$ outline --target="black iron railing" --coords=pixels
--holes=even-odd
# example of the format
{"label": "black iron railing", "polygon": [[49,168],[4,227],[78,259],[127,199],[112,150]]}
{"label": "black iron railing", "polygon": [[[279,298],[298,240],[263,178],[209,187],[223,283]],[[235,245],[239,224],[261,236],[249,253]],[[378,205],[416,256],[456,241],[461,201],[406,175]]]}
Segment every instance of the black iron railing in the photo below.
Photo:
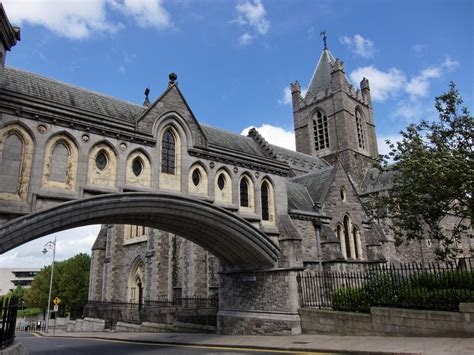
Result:
{"label": "black iron railing", "polygon": [[2,323],[0,331],[0,350],[12,344],[15,338],[15,330],[17,313],[19,306],[19,300],[15,297],[4,297],[0,299],[1,313]]}
{"label": "black iron railing", "polygon": [[[106,328],[112,328],[120,321],[130,323],[140,323],[144,321],[150,321],[160,323],[171,323],[175,320],[179,320],[190,319],[198,323],[211,324],[216,322],[209,319],[216,317],[218,302],[217,297],[188,297],[179,297],[171,299],[166,298],[151,300],[144,300],[143,304],[136,303],[114,302],[89,301],[85,309],[84,316],[89,317],[100,318],[106,321]],[[187,310],[186,314],[180,314],[179,310]]]}
{"label": "black iron railing", "polygon": [[425,265],[418,264],[384,265],[371,266],[366,270],[358,272],[334,272],[306,271],[301,273],[297,276],[301,307],[331,308],[337,310],[364,312],[369,312],[372,306],[435,310],[458,311],[459,303],[464,302],[474,302],[474,259],[466,258],[457,261],[457,263],[432,263]]}

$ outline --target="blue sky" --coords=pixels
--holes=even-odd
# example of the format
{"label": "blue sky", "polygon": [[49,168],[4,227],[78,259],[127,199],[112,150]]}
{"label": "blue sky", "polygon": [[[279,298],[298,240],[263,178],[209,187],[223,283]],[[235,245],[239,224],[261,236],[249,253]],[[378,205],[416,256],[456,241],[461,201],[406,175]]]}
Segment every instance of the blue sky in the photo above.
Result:
{"label": "blue sky", "polygon": [[238,133],[251,126],[256,126],[268,140],[288,146],[292,146],[292,111],[286,95],[290,82],[298,80],[303,87],[307,86],[322,50],[321,30],[327,30],[329,48],[334,56],[344,61],[346,74],[357,85],[363,75],[370,80],[378,136],[380,141],[392,138],[410,122],[434,118],[433,98],[446,90],[451,79],[456,83],[467,106],[472,111],[474,99],[474,8],[471,0],[363,0],[353,1],[241,0],[237,1],[145,0],[2,0],[11,21],[22,28],[22,40],[7,54],[7,64],[135,103],[142,104],[145,86],[151,89],[150,99],[158,97],[167,86],[168,74],[173,71],[177,73],[180,88],[199,121]]}

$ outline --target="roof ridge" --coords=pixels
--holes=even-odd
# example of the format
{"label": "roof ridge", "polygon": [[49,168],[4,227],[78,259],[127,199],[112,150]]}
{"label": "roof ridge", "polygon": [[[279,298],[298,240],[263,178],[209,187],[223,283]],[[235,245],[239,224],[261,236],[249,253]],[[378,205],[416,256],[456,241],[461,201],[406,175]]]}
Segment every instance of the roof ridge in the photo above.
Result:
{"label": "roof ridge", "polygon": [[31,72],[30,71],[10,66],[5,66],[5,69],[29,74],[48,81],[75,89],[86,93],[95,95],[100,96],[104,98],[113,100],[121,102],[139,108],[147,109],[145,107],[139,104],[133,103],[129,101],[109,95],[101,93],[72,84],[64,82],[60,80],[51,78],[46,76]]}
{"label": "roof ridge", "polygon": [[329,165],[327,166],[314,171],[311,171],[307,173],[290,178],[289,181],[296,182],[300,179],[306,178],[311,176],[314,175],[320,174],[335,168],[335,165]]}

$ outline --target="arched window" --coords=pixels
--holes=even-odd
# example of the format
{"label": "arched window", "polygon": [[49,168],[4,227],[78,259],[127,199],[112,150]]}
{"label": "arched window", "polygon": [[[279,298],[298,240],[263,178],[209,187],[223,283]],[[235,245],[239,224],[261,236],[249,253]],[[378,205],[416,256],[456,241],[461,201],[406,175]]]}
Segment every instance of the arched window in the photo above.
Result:
{"label": "arched window", "polygon": [[175,138],[173,134],[170,129],[167,129],[163,135],[162,142],[162,173],[175,175],[176,166],[176,145]]}
{"label": "arched window", "polygon": [[270,181],[264,178],[261,185],[260,194],[261,205],[262,221],[264,223],[269,223],[274,224],[276,220],[275,217],[275,209],[274,192],[273,187]]}
{"label": "arched window", "polygon": [[313,124],[314,144],[315,150],[318,151],[329,147],[329,140],[328,125],[327,116],[317,109],[315,119],[313,119]]}
{"label": "arched window", "polygon": [[349,217],[346,215],[343,220],[344,230],[344,238],[346,249],[346,257],[349,258],[353,257],[352,253],[353,254],[351,246],[351,240],[350,236],[351,232],[350,224],[351,224]]}
{"label": "arched window", "polygon": [[133,173],[136,177],[140,176],[143,170],[143,164],[142,160],[138,157],[137,157],[133,160],[132,165],[132,169]]}
{"label": "arched window", "polygon": [[126,180],[126,184],[144,186],[150,187],[152,183],[151,176],[151,164],[149,159],[145,152],[141,150],[134,150],[127,158],[125,176]]}
{"label": "arched window", "polygon": [[341,254],[342,252],[343,257],[347,259],[349,257],[345,239],[344,237],[344,233],[343,228],[340,224],[337,227],[337,236],[339,240],[341,249]]}
{"label": "arched window", "polygon": [[72,138],[66,134],[58,134],[49,139],[44,150],[43,174],[42,181],[43,187],[49,188],[62,189],[71,191],[75,190],[78,161],[79,152],[77,146]]}
{"label": "arched window", "polygon": [[23,157],[23,142],[17,134],[11,134],[4,140],[3,147],[2,158],[0,161],[0,167],[6,174],[0,181],[0,191],[3,192],[16,194],[18,191],[18,186],[21,179],[21,164]]}
{"label": "arched window", "polygon": [[243,207],[249,207],[249,183],[247,178],[245,177],[243,177],[240,182],[240,206]]}
{"label": "arched window", "polygon": [[95,162],[97,169],[101,170],[102,172],[107,166],[108,160],[107,153],[103,150],[102,150],[96,155]]}
{"label": "arched window", "polygon": [[4,175],[0,181],[0,199],[11,201],[27,201],[29,188],[34,146],[33,140],[29,132],[19,124],[13,123],[0,128],[0,168]]}
{"label": "arched window", "polygon": [[232,198],[232,179],[226,170],[222,169],[217,172],[215,182],[215,198],[216,202],[227,204],[231,204],[233,199]]}
{"label": "arched window", "polygon": [[261,186],[261,202],[262,216],[262,220],[266,221],[270,221],[270,217],[269,208],[270,208],[269,203],[269,189],[268,182],[264,181]]}
{"label": "arched window", "polygon": [[197,163],[190,167],[189,171],[188,184],[188,192],[194,194],[198,194],[204,196],[208,196],[208,176],[206,171],[202,165]]}
{"label": "arched window", "polygon": [[354,246],[354,250],[355,258],[358,259],[362,256],[359,254],[360,242],[360,234],[359,230],[357,226],[354,226],[352,233],[353,240]]}
{"label": "arched window", "polygon": [[51,156],[51,166],[49,180],[54,181],[65,183],[67,179],[68,171],[67,172],[69,160],[69,151],[65,145],[61,141],[54,146]]}
{"label": "arched window", "polygon": [[356,123],[358,139],[358,143],[360,148],[365,149],[365,138],[363,122],[363,118],[359,109],[356,109],[355,113],[356,119]]}

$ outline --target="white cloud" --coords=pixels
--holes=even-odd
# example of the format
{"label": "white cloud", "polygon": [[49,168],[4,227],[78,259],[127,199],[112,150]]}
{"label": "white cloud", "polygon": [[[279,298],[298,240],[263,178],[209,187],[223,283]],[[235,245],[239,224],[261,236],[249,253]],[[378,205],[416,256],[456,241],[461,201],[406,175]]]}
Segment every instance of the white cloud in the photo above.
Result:
{"label": "white cloud", "polygon": [[114,33],[124,26],[119,23],[112,23],[107,19],[106,0],[71,1],[53,0],[48,1],[26,0],[2,0],[5,8],[11,22],[17,25],[20,25],[25,22],[36,25],[41,25],[60,36],[75,39],[83,39],[88,37],[93,33],[99,32]]}
{"label": "white cloud", "polygon": [[280,127],[275,126],[268,124],[264,124],[259,127],[253,127],[255,126],[248,127],[242,130],[241,134],[246,136],[251,128],[256,128],[259,133],[270,143],[288,149],[295,150],[295,136],[293,131],[287,131]]}
{"label": "white cloud", "polygon": [[[292,103],[292,98],[290,86],[288,86],[284,88],[282,92],[282,98],[278,100],[278,103],[282,105],[291,105]],[[307,92],[307,88],[303,88],[302,87],[301,92],[302,97],[306,97],[305,96]]]}
{"label": "white cloud", "polygon": [[85,39],[95,34],[114,33],[124,28],[124,23],[111,21],[108,17],[111,10],[118,10],[124,17],[133,19],[140,27],[152,27],[161,29],[171,25],[170,15],[162,5],[160,0],[149,0],[145,1],[135,0],[98,0],[76,1],[52,0],[45,1],[33,0],[2,0],[11,22],[17,25],[28,23],[45,27],[59,36],[71,39]]}
{"label": "white cloud", "polygon": [[424,69],[417,75],[410,80],[407,84],[406,88],[406,92],[411,95],[411,98],[414,99],[419,96],[425,97],[429,94],[430,79],[440,78],[445,72],[454,70],[460,64],[454,60],[447,56],[441,65],[429,67]]}
{"label": "white cloud", "polygon": [[42,251],[47,242],[54,239],[54,235],[57,236],[56,259],[58,261],[67,259],[79,253],[91,254],[91,248],[97,236],[100,226],[96,225],[76,228],[46,236],[27,243],[1,255],[0,262],[0,267],[8,268],[11,267],[25,267],[40,268],[51,263],[52,253],[43,254]]}
{"label": "white cloud", "polygon": [[246,32],[240,36],[239,40],[240,44],[245,45],[250,43],[254,39],[256,35],[266,35],[270,27],[270,23],[266,16],[266,11],[261,1],[262,0],[255,0],[253,1],[247,1],[237,4],[235,8],[237,12],[237,19],[231,22],[236,22],[245,28],[246,28]]}
{"label": "white cloud", "polygon": [[390,143],[395,145],[396,148],[397,144],[396,143],[402,140],[402,138],[401,134],[395,134],[393,135],[382,135],[378,136],[377,141],[379,152],[379,154],[384,155],[388,154],[391,150],[390,146],[385,142],[389,139]]}
{"label": "white cloud", "polygon": [[110,0],[110,4],[115,8],[127,15],[131,15],[139,26],[144,28],[149,27],[153,27],[159,29],[170,26],[171,22],[169,13],[162,5],[162,0],[149,0],[145,1],[141,0]]}
{"label": "white cloud", "polygon": [[370,40],[365,38],[358,34],[357,34],[352,37],[345,36],[340,39],[341,43],[346,45],[357,55],[364,58],[372,58],[375,52],[374,43]]}
{"label": "white cloud", "polygon": [[371,96],[374,101],[384,101],[391,97],[395,96],[402,90],[406,80],[405,74],[400,70],[396,68],[391,68],[385,72],[378,69],[373,66],[368,66],[355,69],[350,75],[351,80],[357,84],[365,77],[369,80],[371,91]]}
{"label": "white cloud", "polygon": [[247,32],[243,34],[239,37],[239,42],[241,45],[245,45],[250,44],[254,37],[250,34]]}

